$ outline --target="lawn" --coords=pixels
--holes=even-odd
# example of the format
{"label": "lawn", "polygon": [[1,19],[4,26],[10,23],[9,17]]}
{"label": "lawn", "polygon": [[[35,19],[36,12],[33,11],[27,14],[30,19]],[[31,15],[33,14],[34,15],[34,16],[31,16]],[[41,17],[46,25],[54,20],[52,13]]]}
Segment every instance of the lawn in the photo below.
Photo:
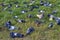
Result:
{"label": "lawn", "polygon": [[[32,11],[30,11],[24,14],[21,13],[21,10],[28,10],[31,8],[25,8],[23,2],[26,1],[29,5],[30,0],[0,0],[0,5],[2,3],[9,4],[9,3],[13,4],[12,7],[4,10],[1,9],[8,7],[6,6],[2,7],[1,5],[0,8],[0,27],[1,27],[5,28],[1,31],[0,32],[0,40],[60,40],[60,26],[55,23],[57,22],[53,21],[49,21],[48,16],[47,18],[47,14],[49,14],[53,11],[51,10],[57,10],[59,11],[55,14],[54,15],[58,17],[60,17],[60,0],[46,0],[48,1],[54,5],[51,9],[51,7],[39,6],[39,8],[35,9]],[[25,35],[26,33],[27,28],[30,28],[28,27],[33,26],[35,29],[35,31],[29,35],[23,38],[14,38],[16,39],[10,38],[10,37],[9,33],[13,31],[6,30],[8,29],[4,27],[4,24],[9,20],[10,20],[14,26],[22,28],[19,30],[15,30],[12,32],[16,32],[21,33]],[[39,18],[36,17],[36,14],[38,14],[38,10],[45,10],[44,16],[45,14],[45,16],[42,20],[46,21],[43,25],[39,25],[39,26],[38,28],[34,22],[34,21]],[[19,19],[24,19],[28,22],[24,23],[18,23],[16,20],[18,19],[14,19],[13,16],[16,16],[17,15]],[[53,28],[49,29],[47,29],[48,25],[50,22],[53,22],[54,24]],[[18,8],[15,7],[15,4],[12,3],[16,1],[20,2],[19,3],[18,5],[22,6]],[[34,18],[27,18],[28,13],[29,14],[31,14],[35,16]],[[38,2],[41,0],[36,0],[36,2],[32,5],[36,5],[40,3]],[[8,11],[8,10],[12,10],[13,12],[11,15]],[[43,0],[43,1],[44,1],[45,0]]]}

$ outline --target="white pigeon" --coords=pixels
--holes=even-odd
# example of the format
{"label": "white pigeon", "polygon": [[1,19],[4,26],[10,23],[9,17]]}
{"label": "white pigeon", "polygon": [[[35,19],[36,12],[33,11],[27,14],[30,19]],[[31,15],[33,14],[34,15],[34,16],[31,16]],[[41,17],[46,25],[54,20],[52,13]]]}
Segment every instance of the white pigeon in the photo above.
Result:
{"label": "white pigeon", "polygon": [[37,16],[39,19],[43,18],[43,14],[38,15],[40,14],[37,15]]}

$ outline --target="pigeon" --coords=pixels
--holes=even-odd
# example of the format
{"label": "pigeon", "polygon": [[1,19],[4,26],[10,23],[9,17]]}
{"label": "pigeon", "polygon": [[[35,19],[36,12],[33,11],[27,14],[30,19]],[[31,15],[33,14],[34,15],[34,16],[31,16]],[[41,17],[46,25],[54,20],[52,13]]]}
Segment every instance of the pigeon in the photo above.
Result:
{"label": "pigeon", "polygon": [[44,1],[40,1],[40,5],[43,6],[44,5]]}
{"label": "pigeon", "polygon": [[18,18],[18,16],[14,16],[14,18]]}
{"label": "pigeon", "polygon": [[11,21],[7,21],[5,24],[6,27],[8,28],[12,25]]}
{"label": "pigeon", "polygon": [[34,29],[35,28],[31,27],[27,29],[26,33],[27,35],[31,34],[34,30]]}
{"label": "pigeon", "polygon": [[31,18],[34,16],[32,14],[27,14],[29,15],[26,17]]}
{"label": "pigeon", "polygon": [[20,23],[24,23],[27,22],[23,19],[18,19],[17,21]]}
{"label": "pigeon", "polygon": [[15,30],[17,28],[15,26],[11,26],[8,28],[11,32],[11,30]]}
{"label": "pigeon", "polygon": [[8,8],[11,8],[12,6],[12,4],[8,4]]}
{"label": "pigeon", "polygon": [[21,13],[23,13],[23,14],[29,11],[25,10],[22,10]]}
{"label": "pigeon", "polygon": [[13,38],[23,38],[25,36],[23,34],[14,32],[10,32],[10,37]]}
{"label": "pigeon", "polygon": [[50,14],[48,14],[49,20],[50,21],[52,21],[54,18],[54,16]]}
{"label": "pigeon", "polygon": [[58,17],[54,20],[56,20],[57,25],[60,25],[60,18]]}
{"label": "pigeon", "polygon": [[41,15],[37,14],[37,16],[40,20],[41,19],[44,17],[44,14],[39,14]]}
{"label": "pigeon", "polygon": [[52,28],[53,27],[53,23],[51,22],[48,27],[48,28]]}

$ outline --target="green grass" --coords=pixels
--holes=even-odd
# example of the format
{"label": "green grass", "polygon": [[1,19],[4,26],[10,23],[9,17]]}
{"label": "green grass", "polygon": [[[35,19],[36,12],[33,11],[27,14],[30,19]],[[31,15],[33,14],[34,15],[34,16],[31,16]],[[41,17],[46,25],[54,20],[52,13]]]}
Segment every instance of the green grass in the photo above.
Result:
{"label": "green grass", "polygon": [[[11,21],[14,26],[22,28],[21,30],[16,30],[13,32],[18,32],[24,34],[25,35],[27,28],[30,28],[28,27],[32,26],[36,29],[35,30],[32,34],[27,36],[23,38],[19,38],[15,39],[16,40],[60,40],[60,26],[59,26],[55,24],[53,28],[49,29],[47,29],[48,25],[50,21],[48,20],[47,15],[48,14],[52,12],[52,10],[56,10],[57,8],[58,12],[57,15],[54,16],[59,16],[60,18],[60,6],[57,6],[60,5],[60,4],[57,3],[60,3],[60,0],[47,0],[53,4],[57,5],[53,7],[53,8],[41,6],[40,5],[39,9],[34,9],[33,11],[25,13],[26,14],[22,14],[19,12],[23,9],[29,10],[27,9],[29,8],[25,8],[23,7],[25,5],[22,3],[24,0],[16,0],[17,1],[21,3],[18,5],[22,6],[22,7],[18,8],[15,8],[15,5],[12,6],[14,7],[10,8],[14,11],[13,14],[9,14],[8,11],[8,9],[5,11],[0,12],[0,21],[0,27],[4,27],[4,23],[9,20],[11,20]],[[47,11],[45,12],[45,16],[43,20],[47,21],[46,22],[46,23],[42,25],[41,24],[38,28],[34,22],[34,20],[39,19],[37,17],[33,18],[29,18],[25,17],[29,14],[32,14],[36,16],[37,13],[38,15],[38,11],[36,11],[40,9],[43,10]],[[14,40],[13,38],[10,38],[9,33],[12,31],[7,31],[6,27],[5,30],[4,29],[1,33],[0,31],[0,40]],[[28,22],[24,23],[19,23],[15,21],[17,19],[13,19],[13,15],[14,16],[17,15],[19,17],[17,18],[24,19]],[[5,2],[3,3],[10,4],[8,3],[13,3],[13,1],[16,1],[14,0],[0,0],[0,3]],[[35,4],[33,5],[39,4],[39,0],[36,0]],[[2,8],[4,8],[0,6],[0,10],[1,11]],[[27,2],[29,3],[29,0],[25,0]],[[55,23],[55,21],[51,21],[54,23]]]}

